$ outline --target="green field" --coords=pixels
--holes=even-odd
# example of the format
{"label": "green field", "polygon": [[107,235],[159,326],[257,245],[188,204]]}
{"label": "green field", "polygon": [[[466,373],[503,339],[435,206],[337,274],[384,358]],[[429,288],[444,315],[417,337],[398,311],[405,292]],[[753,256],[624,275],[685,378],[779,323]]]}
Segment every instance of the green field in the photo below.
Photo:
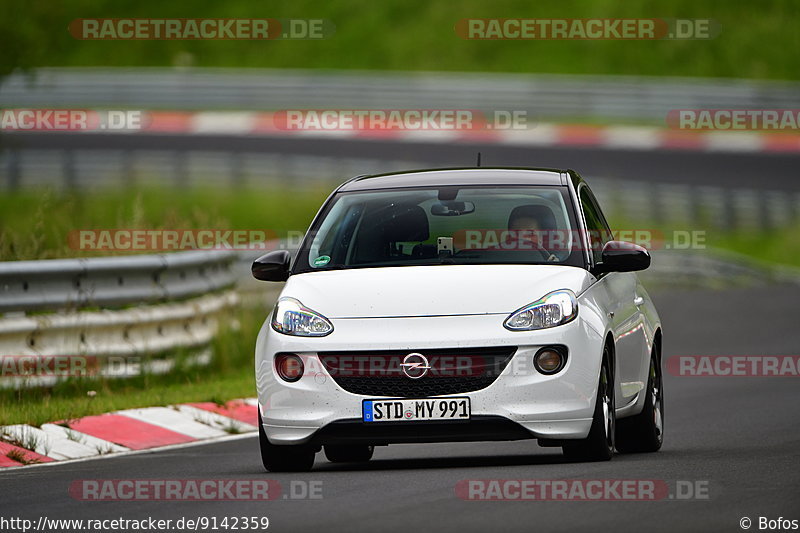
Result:
{"label": "green field", "polygon": [[[315,188],[294,189],[276,188],[238,189],[198,188],[182,189],[168,188],[105,189],[64,193],[43,189],[26,189],[0,196],[0,261],[112,255],[107,252],[76,250],[68,244],[70,232],[77,229],[219,229],[264,230],[284,238],[289,231],[304,232],[319,207],[329,193],[331,185],[321,184]],[[706,245],[747,255],[766,263],[800,266],[800,227],[775,228],[767,232],[742,229],[728,232],[700,227],[689,227],[685,224],[659,227],[646,220],[611,220],[612,229],[648,228],[662,230],[665,234],[674,229],[706,230]]]}
{"label": "green field", "polygon": [[91,229],[178,229],[221,229],[262,230],[284,237],[289,230],[305,231],[316,211],[329,193],[329,187],[321,186],[317,188],[299,190],[275,189],[239,189],[195,188],[184,190],[169,188],[107,189],[93,192],[81,191],[62,193],[47,189],[27,189],[0,195],[0,261],[25,260],[111,255],[107,252],[83,251],[70,246],[69,235],[72,230]]}
{"label": "green field", "polygon": [[[800,79],[795,55],[800,48],[800,32],[796,31],[800,5],[796,0],[657,0],[649,2],[621,2],[617,0],[546,0],[538,2],[519,0],[440,2],[397,0],[378,2],[293,0],[289,2],[254,3],[241,0],[222,2],[157,2],[153,0],[75,0],[63,3],[44,0],[8,0],[0,8],[0,75],[16,66],[166,66],[306,68],[323,69],[369,69],[692,76],[781,79]],[[258,41],[83,41],[74,39],[66,30],[73,19],[102,17],[179,18],[297,18],[328,20],[336,26],[336,34],[324,40]],[[689,18],[713,19],[722,32],[711,40],[578,41],[463,40],[456,35],[455,24],[463,18]]]}

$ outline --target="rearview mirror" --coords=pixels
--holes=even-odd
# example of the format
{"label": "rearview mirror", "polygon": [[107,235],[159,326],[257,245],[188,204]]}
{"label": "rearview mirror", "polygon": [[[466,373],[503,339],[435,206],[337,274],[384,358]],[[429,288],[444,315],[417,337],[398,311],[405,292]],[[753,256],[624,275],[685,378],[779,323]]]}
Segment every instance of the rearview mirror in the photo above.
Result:
{"label": "rearview mirror", "polygon": [[253,262],[251,269],[252,274],[256,279],[264,281],[286,281],[289,276],[289,270],[291,258],[291,254],[286,250],[277,250],[268,253],[260,257]]}
{"label": "rearview mirror", "polygon": [[604,246],[602,252],[602,260],[594,268],[594,273],[613,272],[623,272],[640,271],[649,267],[651,262],[651,258],[649,253],[646,248],[632,243],[621,241],[609,241]]}
{"label": "rearview mirror", "polygon": [[457,216],[472,213],[475,209],[474,203],[449,200],[445,200],[431,206],[431,214],[435,216]]}

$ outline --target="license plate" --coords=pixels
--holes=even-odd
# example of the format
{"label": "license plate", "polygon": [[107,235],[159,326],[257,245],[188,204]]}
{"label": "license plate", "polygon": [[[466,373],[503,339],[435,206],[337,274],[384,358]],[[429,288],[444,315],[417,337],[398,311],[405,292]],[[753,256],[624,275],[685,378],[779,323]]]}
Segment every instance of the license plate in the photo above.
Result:
{"label": "license plate", "polygon": [[466,397],[451,397],[438,399],[385,399],[363,400],[362,406],[363,422],[384,422],[438,420],[469,420],[471,410],[470,399]]}

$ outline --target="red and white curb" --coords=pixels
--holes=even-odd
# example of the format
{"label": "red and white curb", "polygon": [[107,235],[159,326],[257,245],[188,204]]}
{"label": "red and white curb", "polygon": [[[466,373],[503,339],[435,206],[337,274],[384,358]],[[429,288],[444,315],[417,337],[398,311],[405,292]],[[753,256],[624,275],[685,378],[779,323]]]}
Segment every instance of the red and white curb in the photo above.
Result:
{"label": "red and white curb", "polygon": [[17,467],[27,465],[88,458],[124,452],[186,444],[257,431],[257,400],[253,398],[230,401],[223,406],[211,402],[191,403],[165,407],[153,407],[124,410],[36,427],[24,424],[0,426],[0,467]]}
{"label": "red and white curb", "polygon": [[[712,131],[686,130],[652,127],[540,123],[527,129],[419,130],[404,130],[350,129],[346,130],[288,129],[279,127],[285,120],[276,120],[273,112],[212,112],[154,111],[145,113],[141,129],[101,130],[106,133],[207,135],[233,135],[290,138],[294,137],[378,140],[389,140],[401,142],[454,143],[473,143],[528,146],[535,147],[575,147],[642,150],[668,150],[726,152],[766,152],[775,153],[800,152],[800,131]],[[90,134],[98,130],[79,130]]]}
{"label": "red and white curb", "polygon": [[237,112],[158,112],[149,114],[149,125],[141,133],[256,135],[279,137],[333,138],[388,140],[405,142],[456,143],[477,143],[531,146],[553,146],[648,150],[677,150],[747,152],[800,152],[800,133],[739,131],[706,131],[680,130],[651,127],[585,125],[540,123],[528,129],[424,130],[298,130],[278,128],[273,113]]}

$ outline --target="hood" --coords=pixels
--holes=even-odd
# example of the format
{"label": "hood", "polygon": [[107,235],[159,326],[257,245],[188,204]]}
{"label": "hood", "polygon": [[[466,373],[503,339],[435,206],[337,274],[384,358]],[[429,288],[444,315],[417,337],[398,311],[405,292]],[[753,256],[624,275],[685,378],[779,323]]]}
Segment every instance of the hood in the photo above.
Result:
{"label": "hood", "polygon": [[579,294],[588,287],[591,277],[587,271],[578,267],[550,265],[437,265],[429,266],[386,267],[323,271],[299,274],[290,277],[281,295],[294,298],[330,319],[433,316],[476,314],[508,314],[554,290],[569,289]]}

